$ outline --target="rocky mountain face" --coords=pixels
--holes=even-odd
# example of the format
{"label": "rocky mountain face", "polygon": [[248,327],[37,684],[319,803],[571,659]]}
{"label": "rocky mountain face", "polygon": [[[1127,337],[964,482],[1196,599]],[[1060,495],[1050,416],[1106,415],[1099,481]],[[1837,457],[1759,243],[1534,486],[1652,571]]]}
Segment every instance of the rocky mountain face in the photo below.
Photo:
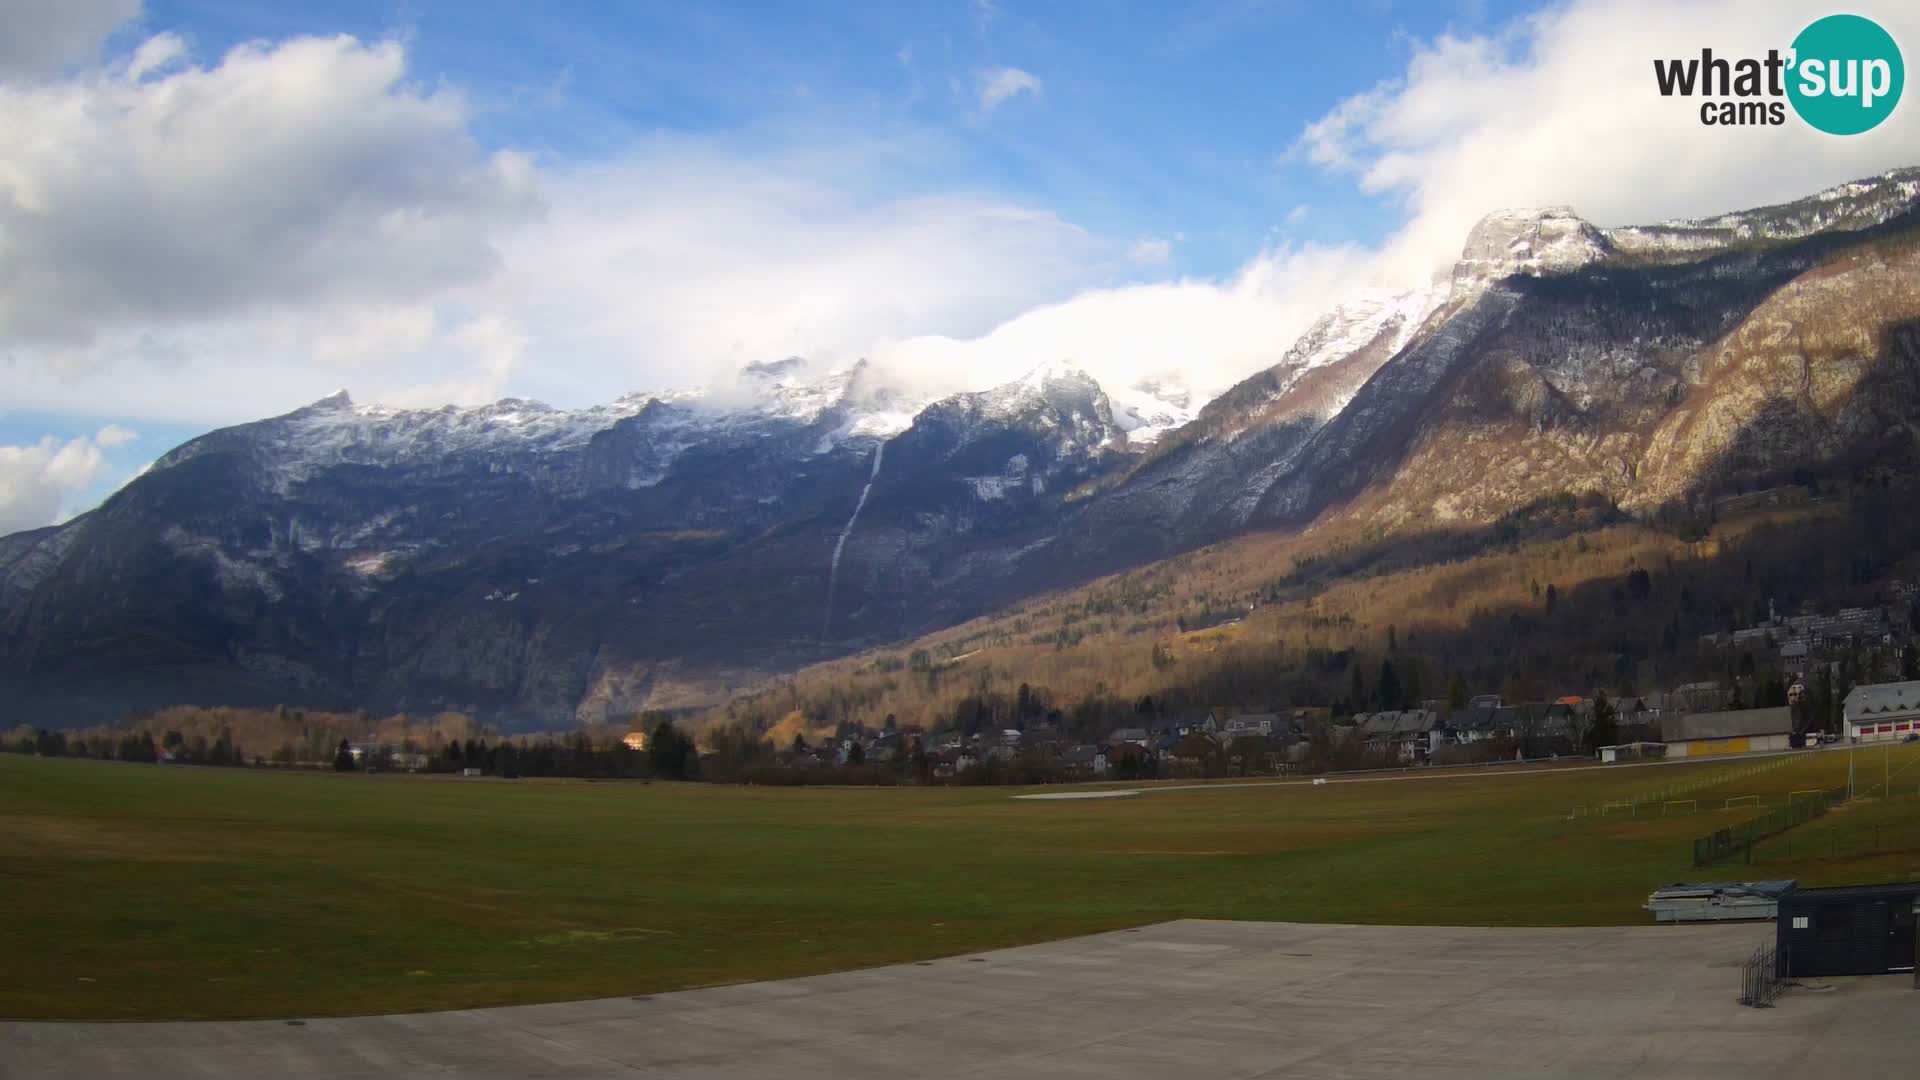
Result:
{"label": "rocky mountain face", "polygon": [[1052,518],[1074,488],[1126,458],[1128,441],[1099,385],[1078,372],[1043,369],[1012,385],[924,405],[873,384],[863,364],[808,381],[782,363],[747,370],[740,400],[708,401],[697,395],[636,396],[577,413],[511,399],[480,408],[401,411],[353,404],[343,393],[279,417],[214,432],[175,449],[101,507],[62,526],[0,539],[0,698],[49,719],[94,720],[162,702],[313,703],[384,710],[458,708],[520,726],[704,702],[742,681],[957,615],[992,590],[995,542]]}
{"label": "rocky mountain face", "polygon": [[1470,233],[1456,268],[1421,289],[1358,295],[1313,324],[1276,364],[1201,407],[1172,383],[1107,389],[1081,371],[1045,365],[1007,386],[927,402],[903,394],[861,363],[814,378],[798,360],[752,365],[729,393],[639,395],[573,413],[514,399],[479,408],[399,411],[328,398],[284,416],[214,432],[179,447],[102,506],[61,526],[0,538],[0,700],[29,722],[94,722],[135,706],[192,702],[469,711],[505,725],[542,726],[710,702],[766,674],[937,628],[1020,598],[1257,528],[1294,528],[1338,514],[1390,531],[1471,526],[1556,492],[1595,492],[1639,513],[1841,461],[1911,461],[1920,402],[1920,170],[1851,183],[1795,203],[1697,221],[1601,230],[1564,208],[1491,214]]}
{"label": "rocky mountain face", "polygon": [[[1599,493],[1632,513],[1788,479],[1795,470],[1854,459],[1898,464],[1914,457],[1915,335],[1920,317],[1920,228],[1915,216],[1920,171],[1909,170],[1823,192],[1799,203],[1689,222],[1607,231],[1568,221],[1564,211],[1495,215],[1476,229],[1443,320],[1386,366],[1263,497],[1255,522],[1302,522],[1332,506],[1389,530],[1477,523],[1556,492]],[[1479,270],[1484,253],[1505,249],[1517,258],[1519,273]]]}

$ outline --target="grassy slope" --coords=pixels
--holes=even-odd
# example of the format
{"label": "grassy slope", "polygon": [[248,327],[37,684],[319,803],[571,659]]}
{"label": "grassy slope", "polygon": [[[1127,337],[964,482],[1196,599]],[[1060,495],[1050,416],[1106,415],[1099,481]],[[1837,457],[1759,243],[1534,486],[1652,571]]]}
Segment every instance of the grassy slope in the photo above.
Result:
{"label": "grassy slope", "polygon": [[[1703,875],[1688,865],[1689,838],[1753,810],[1668,818],[1564,820],[1566,806],[1647,792],[1711,765],[1556,772],[1544,775],[1164,792],[1122,800],[1023,802],[983,789],[778,789],[472,781],[166,768],[1,756],[0,769],[0,1016],[61,1018],[239,1017],[430,1009],[649,992],[922,958],[1183,917],[1420,923],[1598,924],[1638,922],[1649,887]],[[1723,793],[1768,795],[1839,782],[1844,755],[1822,754],[1698,797],[1703,808]],[[1807,864],[1809,881],[1850,881],[1860,876],[1844,858]],[[1880,877],[1920,876],[1920,852],[1871,861]],[[1770,859],[1769,875],[1800,870]]]}

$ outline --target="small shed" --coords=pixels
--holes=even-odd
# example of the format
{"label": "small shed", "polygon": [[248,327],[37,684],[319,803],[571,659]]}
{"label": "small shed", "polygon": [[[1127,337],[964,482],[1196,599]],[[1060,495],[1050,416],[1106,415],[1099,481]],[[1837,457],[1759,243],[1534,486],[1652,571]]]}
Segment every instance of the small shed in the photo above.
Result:
{"label": "small shed", "polygon": [[1880,974],[1914,970],[1916,961],[1916,911],[1920,909],[1920,881],[1907,883],[1793,890],[1779,900],[1776,931],[1778,951],[1787,958],[1788,974],[1794,977]]}

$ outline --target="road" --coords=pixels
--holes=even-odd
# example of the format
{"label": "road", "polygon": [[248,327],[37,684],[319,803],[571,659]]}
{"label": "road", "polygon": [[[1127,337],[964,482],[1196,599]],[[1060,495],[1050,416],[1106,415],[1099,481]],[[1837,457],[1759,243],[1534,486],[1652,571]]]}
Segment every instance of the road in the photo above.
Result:
{"label": "road", "polygon": [[833,1077],[1409,1077],[1738,1078],[1912,1075],[1920,1041],[1912,1022],[1919,999],[1906,976],[1834,981],[1825,988],[1792,988],[1772,1010],[1737,1005],[1741,961],[1772,933],[1770,924],[1567,929],[1392,927],[1183,921],[932,962],[651,996],[512,1008],[360,1018],[182,1024],[0,1023],[0,1077],[260,1076]]}

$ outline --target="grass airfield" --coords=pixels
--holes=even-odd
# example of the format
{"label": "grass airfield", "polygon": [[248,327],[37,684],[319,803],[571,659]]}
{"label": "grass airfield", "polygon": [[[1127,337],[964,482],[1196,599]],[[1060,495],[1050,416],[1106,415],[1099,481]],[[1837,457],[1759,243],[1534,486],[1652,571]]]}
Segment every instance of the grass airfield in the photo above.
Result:
{"label": "grass airfield", "polygon": [[[938,957],[1183,918],[1390,924],[1573,926],[1643,923],[1646,892],[1671,881],[1769,876],[1826,884],[1920,878],[1920,843],[1906,850],[1764,846],[1754,866],[1691,867],[1690,839],[1760,812],[1725,800],[1750,796],[1777,806],[1792,792],[1845,784],[1848,754],[1823,750],[1756,772],[1745,759],[1640,767],[1475,770],[1458,776],[1255,785],[1153,786],[1130,798],[1032,802],[1005,788],[811,789],[480,780],[199,769],[0,755],[0,1018],[179,1019],[341,1015],[489,1006],[649,993]],[[1894,796],[1849,805],[1801,829],[1847,829],[1852,815],[1895,834],[1920,824],[1920,746],[1858,751],[1862,788],[1891,773]],[[1640,799],[1685,781],[1694,806],[1569,818],[1571,808]]]}

